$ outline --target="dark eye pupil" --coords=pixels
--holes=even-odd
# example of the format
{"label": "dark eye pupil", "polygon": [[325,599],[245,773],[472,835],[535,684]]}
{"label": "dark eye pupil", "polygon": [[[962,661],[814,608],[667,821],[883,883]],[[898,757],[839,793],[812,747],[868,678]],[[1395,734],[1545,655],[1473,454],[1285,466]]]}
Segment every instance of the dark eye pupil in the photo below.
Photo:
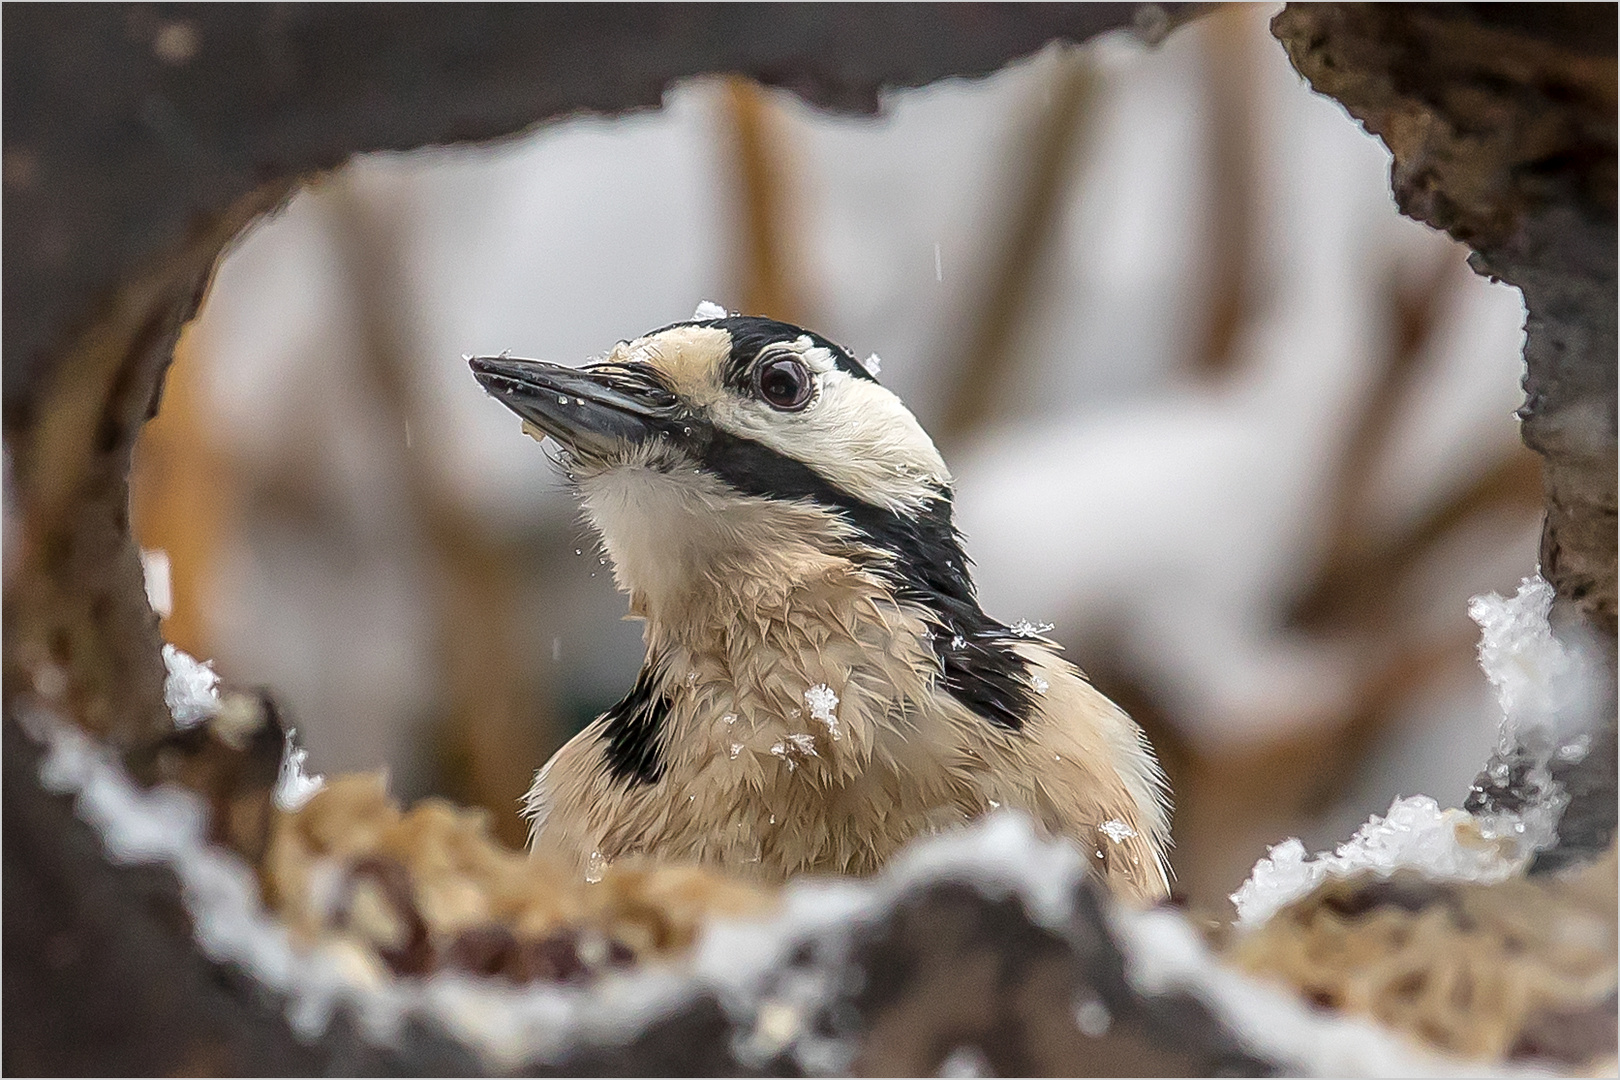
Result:
{"label": "dark eye pupil", "polygon": [[811,383],[808,371],[796,360],[783,358],[771,361],[761,367],[757,377],[759,392],[766,401],[778,409],[798,409],[808,402],[811,392]]}

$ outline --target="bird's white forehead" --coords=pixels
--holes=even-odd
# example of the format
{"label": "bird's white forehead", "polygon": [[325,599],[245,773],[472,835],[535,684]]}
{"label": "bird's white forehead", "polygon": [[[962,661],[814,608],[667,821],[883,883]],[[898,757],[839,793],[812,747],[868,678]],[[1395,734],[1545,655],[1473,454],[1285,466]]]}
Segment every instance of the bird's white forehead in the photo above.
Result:
{"label": "bird's white forehead", "polygon": [[610,363],[644,363],[657,372],[671,391],[690,404],[700,408],[710,405],[723,391],[723,373],[730,356],[731,337],[725,330],[710,326],[679,326],[617,345],[607,358]]}

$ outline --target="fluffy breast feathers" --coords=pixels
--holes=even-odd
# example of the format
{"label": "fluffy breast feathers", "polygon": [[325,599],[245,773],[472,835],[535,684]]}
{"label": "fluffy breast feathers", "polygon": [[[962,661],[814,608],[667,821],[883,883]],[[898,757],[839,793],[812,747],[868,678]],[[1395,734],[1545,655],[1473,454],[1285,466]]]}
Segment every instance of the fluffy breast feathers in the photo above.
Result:
{"label": "fluffy breast feathers", "polygon": [[[622,472],[585,491],[588,514],[644,518],[645,498],[678,500],[653,516],[663,528],[638,532],[629,521],[599,522],[635,611],[648,617],[646,676],[658,696],[657,781],[630,782],[611,765],[611,713],[570,741],[541,773],[529,797],[534,845],[590,874],[613,860],[640,855],[717,865],[764,880],[780,881],[799,873],[871,873],[911,837],[952,827],[1001,807],[1023,810],[1048,834],[1070,837],[1096,857],[1095,871],[1119,894],[1150,900],[1167,893],[1163,853],[1167,832],[1161,776],[1135,725],[1043,641],[1019,642],[1040,706],[1021,732],[995,728],[941,687],[929,610],[896,599],[885,583],[822,545],[789,538],[839,534],[835,522],[783,521],[783,507],[759,506],[754,518],[730,505],[695,514],[682,511],[727,498],[696,474],[688,485],[653,484],[644,490]],[[792,507],[792,514],[821,515],[815,507]]]}

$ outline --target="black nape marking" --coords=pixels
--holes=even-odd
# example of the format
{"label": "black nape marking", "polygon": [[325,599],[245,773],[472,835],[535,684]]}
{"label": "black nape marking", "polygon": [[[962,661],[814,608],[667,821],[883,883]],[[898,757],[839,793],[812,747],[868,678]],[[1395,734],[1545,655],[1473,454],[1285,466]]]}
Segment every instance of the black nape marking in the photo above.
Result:
{"label": "black nape marking", "polygon": [[936,618],[933,646],[947,688],[978,715],[1003,728],[1019,731],[1036,707],[1029,662],[1011,647],[1019,638],[1008,627],[985,614],[978,603],[966,558],[952,520],[949,492],[945,490],[913,517],[866,503],[844,491],[805,464],[754,441],[711,428],[702,430],[696,450],[702,466],[741,493],[783,500],[807,500],[840,512],[870,546],[886,556],[872,561],[868,568],[891,584],[898,598],[926,607]]}
{"label": "black nape marking", "polygon": [[1038,706],[1028,661],[1013,648],[1019,637],[1007,626],[985,614],[978,602],[958,533],[954,527],[948,495],[941,495],[914,518],[880,511],[856,525],[894,560],[871,568],[892,583],[898,597],[927,607],[937,618],[932,645],[941,667],[944,684],[958,700],[997,727],[1020,731]]}
{"label": "black nape marking", "polygon": [[609,775],[627,786],[655,783],[662,778],[665,768],[663,746],[670,703],[658,687],[662,680],[662,665],[650,655],[645,661],[632,690],[603,714],[604,762]]}

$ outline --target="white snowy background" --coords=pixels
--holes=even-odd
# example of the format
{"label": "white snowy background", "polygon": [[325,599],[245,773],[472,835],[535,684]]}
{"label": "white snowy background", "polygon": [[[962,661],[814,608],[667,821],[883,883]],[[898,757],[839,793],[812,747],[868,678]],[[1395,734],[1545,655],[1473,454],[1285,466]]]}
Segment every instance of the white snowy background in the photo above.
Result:
{"label": "white snowy background", "polygon": [[[1512,589],[1535,568],[1538,517],[1533,502],[1468,515],[1388,592],[1403,605],[1371,634],[1304,633],[1283,615],[1329,542],[1335,471],[1393,333],[1387,285],[1448,273],[1413,381],[1389,402],[1357,522],[1373,534],[1394,533],[1517,451],[1522,307],[1517,292],[1471,275],[1460,247],[1396,213],[1384,146],[1301,82],[1265,29],[1271,7],[1192,23],[1155,49],[1119,34],[1085,50],[1098,80],[1052,228],[981,423],[949,440],[959,515],[987,609],[999,618],[1049,621],[1080,666],[1129,682],[1205,779],[1182,800],[1177,865],[1193,898],[1210,901],[1234,889],[1266,846],[1292,834],[1327,848],[1400,795],[1426,794],[1455,807],[1494,744],[1500,714],[1470,654],[1469,596]],[[574,118],[498,146],[365,157],[339,183],[397,239],[402,270],[391,301],[406,317],[414,413],[406,424],[379,408],[353,356],[366,345],[351,272],[334,237],[331,183],[305,193],[242,240],[224,263],[174,376],[195,386],[189,431],[219,463],[229,495],[192,508],[208,557],[173,601],[201,613],[190,648],[232,683],[271,685],[288,707],[320,773],[386,765],[405,795],[442,787],[436,747],[447,699],[429,572],[402,460],[426,460],[435,495],[525,555],[508,628],[542,752],[629,687],[641,643],[555,469],[466,372],[463,354],[502,352],[575,364],[649,328],[689,317],[700,298],[738,306],[740,214],[723,87],[701,80],[673,88],[661,109],[615,120]],[[1052,49],[990,77],[892,94],[876,120],[825,116],[786,95],[767,95],[785,161],[784,222],[805,322],[862,356],[881,355],[883,381],[937,428],[1004,240],[1007,200],[1028,169],[1027,139],[1070,61]],[[1254,287],[1222,378],[1195,369],[1210,297],[1230,268],[1216,250],[1215,143],[1232,129],[1210,87],[1239,64],[1251,130],[1248,275]],[[1310,767],[1311,747],[1354,713],[1380,655],[1453,638],[1459,644],[1402,689],[1322,799],[1270,800],[1262,776]],[[1238,790],[1209,795],[1227,762],[1249,762]]]}

